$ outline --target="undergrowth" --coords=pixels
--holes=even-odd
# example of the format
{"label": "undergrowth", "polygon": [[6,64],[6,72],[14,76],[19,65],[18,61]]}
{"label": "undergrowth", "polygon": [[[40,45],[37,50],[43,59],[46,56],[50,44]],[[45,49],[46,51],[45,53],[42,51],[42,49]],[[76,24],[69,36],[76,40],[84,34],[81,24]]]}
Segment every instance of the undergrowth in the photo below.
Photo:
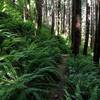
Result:
{"label": "undergrowth", "polygon": [[[50,34],[50,29],[45,26],[43,26],[40,34],[36,34],[35,31],[36,33],[35,27],[33,23],[29,21],[25,22],[22,21],[21,17],[16,19],[16,18],[9,14],[11,13],[0,12],[0,100],[49,100],[50,94],[51,92],[55,90],[59,90],[62,77],[63,77],[60,72],[58,68],[58,65],[62,62],[61,58],[62,59],[61,55],[64,54],[70,54],[71,52],[68,45],[69,40],[67,38],[66,40],[59,36],[55,36]],[[65,77],[66,77],[66,82],[65,87],[64,85],[62,89],[63,91],[64,89],[65,93],[66,100],[99,100],[100,94],[100,83],[99,68],[98,68],[92,64],[92,60],[90,56],[88,57],[80,56],[76,58],[74,58],[70,56],[68,56],[66,63],[66,69],[70,71],[69,72]],[[15,16],[22,16],[19,13]]]}
{"label": "undergrowth", "polygon": [[65,100],[69,100],[74,100],[72,99],[79,100],[99,100],[100,92],[100,83],[99,68],[97,68],[94,64],[93,66],[91,56],[85,57],[87,56],[80,56],[77,58],[69,57],[67,61],[67,65],[69,69],[69,73],[70,72],[68,77],[66,79],[66,84],[68,85],[65,90],[66,94],[66,98],[70,98]]}
{"label": "undergrowth", "polygon": [[40,35],[34,35],[35,31],[34,25],[32,23],[28,22],[24,22],[13,19],[10,15],[3,12],[3,14],[1,11],[0,16],[1,14],[0,21],[0,100],[47,100],[48,96],[49,98],[49,93],[54,90],[60,88],[60,83],[59,85],[62,76],[59,74],[59,70],[57,68],[57,64],[60,63],[61,55],[62,49],[61,51],[60,44],[61,44],[58,39],[57,40],[55,36],[49,36],[49,38],[47,38],[47,36],[42,34]]}

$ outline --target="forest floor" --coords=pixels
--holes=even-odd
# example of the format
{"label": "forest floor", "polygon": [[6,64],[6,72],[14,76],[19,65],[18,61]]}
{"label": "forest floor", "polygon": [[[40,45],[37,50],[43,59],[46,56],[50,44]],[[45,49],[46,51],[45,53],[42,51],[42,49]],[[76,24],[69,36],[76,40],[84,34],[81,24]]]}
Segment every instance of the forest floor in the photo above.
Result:
{"label": "forest floor", "polygon": [[66,82],[66,77],[69,73],[69,71],[70,70],[66,69],[66,63],[68,55],[66,54],[62,54],[62,58],[61,62],[58,66],[58,68],[62,77],[61,76],[61,80],[60,83],[59,83],[61,87],[60,86],[61,89],[60,90],[56,90],[52,92],[51,97],[51,99],[49,100],[65,100],[63,99],[64,97],[64,92],[63,87],[65,86]]}

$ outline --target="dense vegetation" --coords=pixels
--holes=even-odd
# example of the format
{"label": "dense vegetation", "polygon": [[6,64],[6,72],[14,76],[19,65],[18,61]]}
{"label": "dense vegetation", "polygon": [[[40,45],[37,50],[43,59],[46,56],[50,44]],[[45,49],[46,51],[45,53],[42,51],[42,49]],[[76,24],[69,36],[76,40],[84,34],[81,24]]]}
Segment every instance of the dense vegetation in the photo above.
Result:
{"label": "dense vegetation", "polygon": [[[91,3],[88,5],[89,0],[74,0],[56,0],[52,1],[44,0],[1,0],[0,3],[0,100],[99,100],[100,96],[100,66],[99,62],[100,58],[100,34],[99,30],[100,16],[100,2],[96,4],[91,0]],[[81,8],[84,10],[84,6],[85,8],[86,20],[85,19],[86,24],[82,26],[83,31],[82,32],[80,26],[81,22],[84,24],[81,20],[82,15]],[[69,21],[67,22],[65,17],[69,17]],[[95,39],[95,41],[91,41],[90,38]],[[91,15],[91,20],[87,17]],[[91,7],[91,14],[89,9],[89,7]],[[52,15],[48,15],[51,11]],[[55,17],[55,13],[57,14],[57,18]],[[51,17],[52,21],[48,18]],[[81,38],[81,32],[83,36]],[[29,6],[30,9],[28,9],[28,4]],[[51,4],[53,6],[50,8]],[[72,8],[72,13],[70,12]],[[91,44],[89,48],[89,43]],[[86,30],[83,28],[86,27]],[[68,28],[68,31],[65,29]],[[96,7],[96,11],[94,10]],[[86,32],[86,34],[82,33]],[[91,36],[89,39],[89,35]],[[97,16],[98,12],[99,15]],[[63,15],[63,17],[60,16]],[[51,22],[51,24],[48,23]],[[57,23],[57,25],[54,24]],[[96,25],[96,30],[95,28]]]}

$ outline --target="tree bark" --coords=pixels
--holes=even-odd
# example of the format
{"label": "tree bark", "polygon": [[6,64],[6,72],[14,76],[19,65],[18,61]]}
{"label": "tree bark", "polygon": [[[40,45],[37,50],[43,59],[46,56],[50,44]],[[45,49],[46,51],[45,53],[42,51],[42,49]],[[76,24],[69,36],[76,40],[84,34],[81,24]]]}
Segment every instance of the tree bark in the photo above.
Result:
{"label": "tree bark", "polygon": [[59,36],[60,30],[60,10],[61,4],[61,0],[58,0],[58,24],[57,28],[58,34]]}
{"label": "tree bark", "polygon": [[65,1],[67,0],[64,0],[64,4],[63,13],[63,28],[62,32],[65,33],[65,16],[66,12]]}
{"label": "tree bark", "polygon": [[94,55],[93,59],[94,63],[95,64],[99,65],[100,51],[100,2],[99,0],[96,4],[96,30],[95,37],[94,50]]}
{"label": "tree bark", "polygon": [[23,13],[24,21],[31,19],[30,18],[30,0],[24,0],[24,4]]}
{"label": "tree bark", "polygon": [[94,29],[94,25],[95,21],[94,23],[95,17],[94,19],[94,14],[95,10],[94,12],[95,8],[94,5],[95,5],[92,0],[91,1],[91,23],[90,32],[91,30],[90,35],[91,35],[90,40],[91,38],[90,44],[90,48],[93,49],[94,47],[94,36],[95,30]]}
{"label": "tree bark", "polygon": [[90,19],[89,21],[90,9],[88,2],[86,5],[87,5],[86,18],[86,31],[85,40],[83,52],[83,55],[87,55],[88,51],[88,47],[89,35],[89,31]]}
{"label": "tree bark", "polygon": [[55,16],[54,11],[54,0],[52,0],[52,21],[51,30],[51,34],[54,34],[55,20]]}
{"label": "tree bark", "polygon": [[37,28],[40,32],[42,25],[42,6],[43,0],[35,0],[36,4],[37,16],[36,20],[37,24]]}
{"label": "tree bark", "polygon": [[81,0],[73,0],[72,3],[72,52],[74,56],[77,56],[79,54],[79,50],[81,42]]}

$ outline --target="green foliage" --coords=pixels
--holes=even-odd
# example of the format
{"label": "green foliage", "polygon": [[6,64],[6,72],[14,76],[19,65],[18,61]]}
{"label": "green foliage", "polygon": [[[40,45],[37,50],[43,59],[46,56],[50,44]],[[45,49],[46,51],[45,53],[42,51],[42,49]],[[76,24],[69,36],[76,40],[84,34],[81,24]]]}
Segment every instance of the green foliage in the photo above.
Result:
{"label": "green foliage", "polygon": [[42,25],[41,32],[42,35],[46,36],[46,38],[50,37],[51,36],[50,27],[46,26],[47,25]]}
{"label": "green foliage", "polygon": [[[0,57],[0,94],[1,100],[13,100],[11,99],[20,100],[28,100],[30,97],[30,100],[34,100],[32,99],[38,100],[44,97],[45,99],[45,94],[49,95],[48,94],[51,90],[55,88],[55,89],[59,87],[56,83],[60,81],[60,77],[59,72],[56,67],[56,58],[59,57],[60,57],[60,53],[57,54],[58,49],[56,47],[52,47],[50,51],[50,47],[45,45],[46,41],[43,42],[44,47],[41,47],[40,44],[33,42],[29,45],[26,41],[25,43],[25,38],[17,37],[12,35],[10,38],[7,38],[7,36],[2,44],[2,51],[0,52],[4,52],[4,48],[6,50],[10,49],[9,50],[9,53],[4,53]],[[23,45],[23,49],[18,48],[21,47]],[[24,46],[23,44],[27,43]],[[22,40],[24,41],[21,41]],[[18,47],[15,47],[16,46]]]}
{"label": "green foliage", "polygon": [[3,8],[3,0],[0,0],[0,12]]}
{"label": "green foliage", "polygon": [[0,27],[0,100],[45,100],[47,97],[48,99],[49,92],[54,91],[52,90],[57,89],[60,87],[59,84],[61,76],[59,73],[59,71],[57,68],[57,63],[61,62],[60,61],[61,55],[61,51],[58,46],[59,45],[55,45],[58,43],[54,36],[53,40],[51,37],[48,40],[46,37],[44,38],[42,34],[37,36],[34,36],[34,30],[35,32],[34,26],[32,23],[28,22],[24,23],[24,22],[12,19],[12,17],[5,13],[1,13],[0,22],[1,26]]}
{"label": "green foliage", "polygon": [[7,14],[8,13],[0,12],[0,20],[4,20],[5,18],[9,18],[11,16]]}
{"label": "green foliage", "polygon": [[27,22],[17,21],[16,20],[14,21],[13,19],[9,18],[5,20],[4,18],[4,22],[2,19],[2,24],[3,22],[2,27],[3,28],[4,28],[10,32],[11,33],[21,36],[25,36],[29,37],[29,35],[31,39],[33,34],[34,35],[35,28],[34,27],[32,23],[31,22]]}
{"label": "green foliage", "polygon": [[66,54],[71,53],[70,51],[70,47],[67,45],[69,45],[68,41],[70,40],[66,39],[66,40],[60,36],[56,36],[56,38],[58,42],[58,46],[60,49],[62,53]]}
{"label": "green foliage", "polygon": [[34,31],[35,29],[31,22],[11,22],[13,23],[9,23],[7,27],[7,29],[8,29],[12,32],[22,36],[26,36],[26,35],[31,37],[33,33],[34,36]]}
{"label": "green foliage", "polygon": [[78,100],[98,100],[99,95],[98,95],[100,88],[99,89],[100,85],[100,81],[98,73],[97,69],[98,71],[99,69],[97,67],[92,64],[92,60],[91,57],[80,56],[77,58],[69,57],[69,59],[67,61],[67,66],[69,66],[69,77],[67,77],[67,83],[71,85],[68,85],[69,89],[68,87],[67,90],[70,94],[70,97],[73,98],[77,99]]}
{"label": "green foliage", "polygon": [[34,100],[40,100],[37,98],[41,98],[41,94],[43,98],[43,95],[49,93],[50,91],[51,90],[55,88],[59,88],[58,87],[57,85],[54,85],[53,80],[51,75],[53,74],[53,75],[57,76],[58,74],[57,69],[53,67],[49,67],[39,68],[40,69],[36,68],[35,69],[32,73],[27,73],[20,76],[17,74],[16,70],[8,60],[2,59],[3,60],[5,60],[5,62],[1,62],[1,61],[0,59],[1,64],[0,62],[0,99],[3,100],[28,100],[30,97],[30,100],[36,99]]}

